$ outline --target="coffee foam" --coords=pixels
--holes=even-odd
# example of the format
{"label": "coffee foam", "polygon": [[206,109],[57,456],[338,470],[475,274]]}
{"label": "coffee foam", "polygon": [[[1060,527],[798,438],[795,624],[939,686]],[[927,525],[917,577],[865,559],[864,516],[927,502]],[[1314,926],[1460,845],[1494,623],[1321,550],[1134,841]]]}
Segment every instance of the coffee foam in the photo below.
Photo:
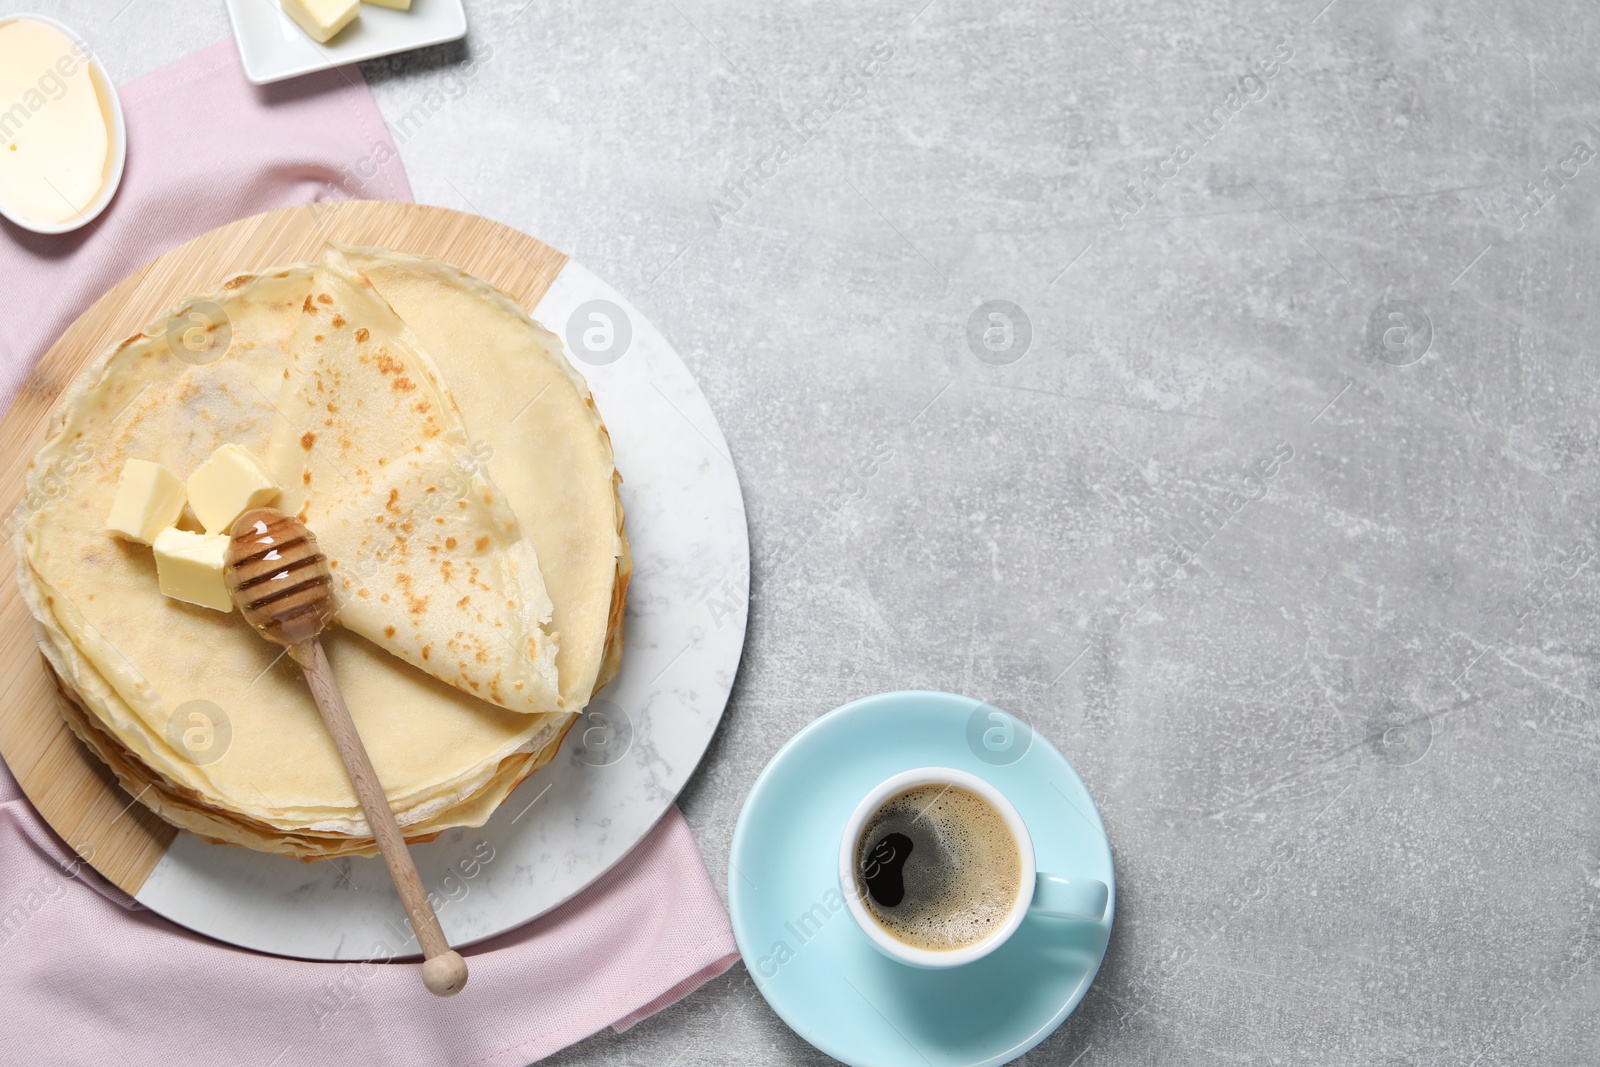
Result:
{"label": "coffee foam", "polygon": [[[1001,925],[1019,897],[1022,865],[1019,845],[1001,813],[983,797],[957,786],[939,784],[915,787],[891,797],[866,822],[857,843],[856,883],[866,910],[894,938],[910,946],[932,950],[957,950],[981,941]],[[912,843],[908,855],[894,857],[891,862],[900,862],[905,896],[892,908],[875,899],[865,882],[868,869],[876,876],[878,869],[872,858],[878,845],[892,834],[902,834]]]}

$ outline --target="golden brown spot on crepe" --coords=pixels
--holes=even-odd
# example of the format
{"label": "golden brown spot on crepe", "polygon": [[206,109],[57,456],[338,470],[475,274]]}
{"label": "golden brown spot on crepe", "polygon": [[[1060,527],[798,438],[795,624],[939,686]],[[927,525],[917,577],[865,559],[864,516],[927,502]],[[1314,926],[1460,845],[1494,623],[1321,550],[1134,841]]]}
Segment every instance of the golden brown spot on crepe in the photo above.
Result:
{"label": "golden brown spot on crepe", "polygon": [[312,476],[310,471],[308,470],[302,473],[303,484],[310,485]]}
{"label": "golden brown spot on crepe", "polygon": [[387,510],[398,511],[399,491],[397,488],[391,488],[388,500],[385,506]]}
{"label": "golden brown spot on crepe", "polygon": [[464,609],[470,601],[470,593],[469,595],[464,596],[457,602],[456,607]]}
{"label": "golden brown spot on crepe", "polygon": [[354,336],[357,342],[363,343],[367,341],[370,335],[368,330],[363,327],[357,329]]}
{"label": "golden brown spot on crepe", "polygon": [[125,349],[142,340],[145,335],[141,333],[129,337],[121,342],[115,351],[120,352]]}
{"label": "golden brown spot on crepe", "polygon": [[397,391],[407,392],[412,391],[416,388],[415,383],[404,375],[399,375],[393,383],[393,388]]}
{"label": "golden brown spot on crepe", "polygon": [[302,307],[302,312],[314,314],[318,311],[313,302],[312,297],[308,294]]}
{"label": "golden brown spot on crepe", "polygon": [[431,409],[430,403],[425,399],[421,399],[414,405],[413,410],[422,414],[428,414]]}
{"label": "golden brown spot on crepe", "polygon": [[[320,334],[316,334],[313,341],[320,342],[324,341],[324,336]],[[319,390],[321,384],[319,380]]]}
{"label": "golden brown spot on crepe", "polygon": [[431,646],[424,645],[421,650],[421,655],[424,660],[429,659],[430,657]]}
{"label": "golden brown spot on crepe", "polygon": [[411,575],[401,571],[395,577],[395,584],[400,585],[405,589],[405,596],[406,610],[413,614],[421,614],[427,611],[427,597],[412,597],[411,592]]}
{"label": "golden brown spot on crepe", "polygon": [[341,328],[346,325],[346,321],[340,315],[335,314],[331,321],[331,326],[334,328]]}
{"label": "golden brown spot on crepe", "polygon": [[[224,282],[222,289],[231,291],[242,287],[250,281],[253,276],[247,275],[239,275]],[[283,277],[286,275],[281,274],[277,277]]]}
{"label": "golden brown spot on crepe", "polygon": [[445,541],[445,547],[449,550],[453,550],[456,548],[457,542],[454,537],[447,537]]}
{"label": "golden brown spot on crepe", "polygon": [[363,587],[358,591],[358,595],[364,598],[370,597],[370,594],[367,588]]}
{"label": "golden brown spot on crepe", "polygon": [[336,413],[340,410],[337,405],[330,401],[326,405],[327,412]]}
{"label": "golden brown spot on crepe", "polygon": [[302,435],[300,441],[302,448],[308,451],[313,448],[315,441],[315,434],[308,431]]}
{"label": "golden brown spot on crepe", "polygon": [[431,415],[425,420],[424,429],[424,438],[431,438],[439,435],[440,430],[437,424]]}
{"label": "golden brown spot on crepe", "polygon": [[396,630],[394,626],[390,625],[384,628],[385,637],[392,638],[395,636]]}
{"label": "golden brown spot on crepe", "polygon": [[284,380],[288,380],[290,377],[290,371],[286,368],[283,373]]}
{"label": "golden brown spot on crepe", "polygon": [[489,543],[489,539],[488,535],[480,535],[475,543],[476,550],[481,553],[488,548]]}
{"label": "golden brown spot on crepe", "polygon": [[333,299],[329,294],[323,293],[322,294],[318,294],[316,298],[318,302],[326,305],[330,305],[333,303]]}
{"label": "golden brown spot on crepe", "polygon": [[404,364],[390,356],[386,349],[380,348],[376,355],[376,365],[380,373],[388,374],[404,370]]}

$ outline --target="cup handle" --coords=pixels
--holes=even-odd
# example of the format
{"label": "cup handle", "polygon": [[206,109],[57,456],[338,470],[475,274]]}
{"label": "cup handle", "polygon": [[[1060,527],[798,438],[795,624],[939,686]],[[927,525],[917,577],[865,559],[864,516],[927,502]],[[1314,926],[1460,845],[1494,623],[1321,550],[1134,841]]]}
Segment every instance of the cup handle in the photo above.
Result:
{"label": "cup handle", "polygon": [[1035,891],[1029,911],[1033,913],[1098,922],[1103,920],[1109,900],[1109,891],[1106,883],[1090,878],[1069,878],[1040,872],[1037,876]]}

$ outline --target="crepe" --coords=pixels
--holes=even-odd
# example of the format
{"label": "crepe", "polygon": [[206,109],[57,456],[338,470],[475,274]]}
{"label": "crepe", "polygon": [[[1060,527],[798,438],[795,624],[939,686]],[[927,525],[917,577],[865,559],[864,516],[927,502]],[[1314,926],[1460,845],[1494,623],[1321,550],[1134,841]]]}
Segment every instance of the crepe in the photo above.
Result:
{"label": "crepe", "polygon": [[[164,818],[214,839],[310,858],[372,851],[371,835],[299,672],[239,619],[161,597],[148,550],[111,539],[101,527],[124,459],[145,457],[184,473],[228,439],[266,460],[280,478],[299,465],[285,501],[305,515],[336,567],[338,626],[325,639],[336,675],[402,827],[411,838],[484,821],[515,785],[552,756],[574,715],[615,669],[628,558],[609,440],[586,390],[546,333],[488,285],[436,262],[364,250],[349,265],[338,259],[233,279],[209,298],[232,331],[226,356],[204,365],[173,358],[163,320],[90,364],[58,403],[19,523],[19,581],[70,707],[66,721],[142,800]],[[505,369],[505,352],[518,352],[516,371],[565,383],[540,397],[541,421],[563,444],[529,452],[527,430],[500,408],[504,392],[476,385]],[[215,762],[196,761],[167,729],[179,706],[198,698],[220,707],[233,728],[230,748]],[[502,347],[487,353],[474,330],[424,346],[417,336],[470,313],[475,302]],[[377,500],[391,519],[363,526],[364,505]],[[410,304],[401,317],[381,297],[387,285]],[[418,534],[422,525],[473,531],[469,544],[457,533]],[[515,492],[495,486],[501,468],[512,471]],[[431,487],[449,506],[426,505]],[[462,622],[478,643],[461,645]],[[311,419],[337,417],[319,433]],[[468,402],[451,401],[463,382]]]}
{"label": "crepe", "polygon": [[538,713],[562,708],[555,662],[556,640],[543,630],[552,610],[533,545],[522,534],[510,505],[481,468],[458,408],[409,330],[365,279],[348,271],[337,251],[316,267],[275,405],[276,418],[268,447],[269,467],[284,490],[280,506],[311,526],[334,572],[334,609],[341,624],[443,681],[511,710]]}
{"label": "crepe", "polygon": [[[157,776],[135,758],[89,714],[74,691],[52,670],[61,697],[60,712],[74,733],[111,770],[125,791],[170,823],[217,843],[240,845],[260,851],[283,853],[307,860],[378,854],[376,842],[369,836],[310,830],[287,832],[246,816],[210,805],[202,794],[176,786]],[[410,844],[431,841],[447,828],[481,826],[499,805],[528,776],[551,761],[577,716],[569,716],[567,723],[536,751],[516,754],[500,761],[488,782],[456,804],[403,827],[403,835]]]}
{"label": "crepe", "polygon": [[[540,561],[553,607],[551,630],[561,637],[556,659],[564,704],[578,709],[617,672],[621,653],[621,616],[632,567],[610,438],[585,382],[563,355],[562,340],[529,317],[511,298],[480,279],[439,260],[376,249],[340,247],[349,266],[370,280],[446,373],[454,397],[487,453],[487,473],[506,496]],[[451,373],[456,368],[472,368],[470,373]]]}

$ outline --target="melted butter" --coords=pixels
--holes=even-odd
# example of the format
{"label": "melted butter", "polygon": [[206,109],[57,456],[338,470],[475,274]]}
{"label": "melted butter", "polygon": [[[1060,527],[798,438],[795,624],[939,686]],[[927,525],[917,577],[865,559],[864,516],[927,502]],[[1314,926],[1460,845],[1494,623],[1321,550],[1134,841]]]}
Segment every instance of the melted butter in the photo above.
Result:
{"label": "melted butter", "polygon": [[12,214],[44,223],[66,223],[83,213],[97,199],[112,166],[110,108],[91,76],[87,49],[53,26],[26,17],[0,24],[0,201]]}

